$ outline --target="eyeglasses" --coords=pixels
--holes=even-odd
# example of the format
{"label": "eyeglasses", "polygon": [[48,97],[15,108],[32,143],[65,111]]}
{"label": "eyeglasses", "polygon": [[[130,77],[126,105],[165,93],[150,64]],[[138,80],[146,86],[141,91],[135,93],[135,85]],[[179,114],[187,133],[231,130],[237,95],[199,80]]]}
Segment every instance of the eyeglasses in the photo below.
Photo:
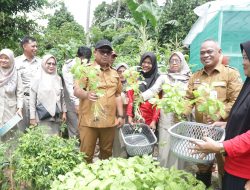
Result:
{"label": "eyeglasses", "polygon": [[170,64],[174,64],[175,63],[180,64],[182,62],[178,59],[171,59],[170,62]]}
{"label": "eyeglasses", "polygon": [[54,62],[47,62],[46,64],[50,66],[55,66],[58,65]]}
{"label": "eyeglasses", "polygon": [[112,51],[107,49],[97,49],[97,51],[102,55],[106,55],[104,54],[111,55]]}
{"label": "eyeglasses", "polygon": [[249,60],[247,56],[243,56],[242,59],[243,57],[243,61],[248,61]]}
{"label": "eyeglasses", "polygon": [[204,51],[200,51],[200,55],[203,56],[207,53],[209,55],[211,55],[216,51],[211,49],[210,50]]}
{"label": "eyeglasses", "polygon": [[123,74],[121,73],[125,72],[126,69],[122,70],[117,70],[118,75],[119,74]]}

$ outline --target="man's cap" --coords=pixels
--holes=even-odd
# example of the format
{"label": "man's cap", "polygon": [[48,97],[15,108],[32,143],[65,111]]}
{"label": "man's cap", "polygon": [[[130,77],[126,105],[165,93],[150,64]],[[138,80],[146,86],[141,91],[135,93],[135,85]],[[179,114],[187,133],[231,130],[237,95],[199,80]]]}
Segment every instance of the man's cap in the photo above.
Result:
{"label": "man's cap", "polygon": [[105,39],[98,41],[95,46],[95,49],[99,49],[105,46],[111,49],[111,51],[112,49],[113,51],[111,42]]}

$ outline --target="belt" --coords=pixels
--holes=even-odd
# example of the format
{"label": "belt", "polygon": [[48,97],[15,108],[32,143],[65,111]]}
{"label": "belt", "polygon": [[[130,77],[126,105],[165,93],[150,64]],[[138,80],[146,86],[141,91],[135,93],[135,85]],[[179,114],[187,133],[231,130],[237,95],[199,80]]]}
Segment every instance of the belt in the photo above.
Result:
{"label": "belt", "polygon": [[24,96],[29,96],[30,94],[28,92],[24,92]]}

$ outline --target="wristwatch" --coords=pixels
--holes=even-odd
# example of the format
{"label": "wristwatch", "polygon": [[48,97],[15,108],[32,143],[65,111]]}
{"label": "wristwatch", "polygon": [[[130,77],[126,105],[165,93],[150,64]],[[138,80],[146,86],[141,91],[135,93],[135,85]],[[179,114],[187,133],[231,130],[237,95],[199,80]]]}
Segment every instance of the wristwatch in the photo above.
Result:
{"label": "wristwatch", "polygon": [[124,119],[124,116],[120,115],[118,115],[117,118],[121,118]]}
{"label": "wristwatch", "polygon": [[221,155],[226,156],[227,156],[227,153],[224,147],[223,143],[220,143],[220,151],[219,151]]}

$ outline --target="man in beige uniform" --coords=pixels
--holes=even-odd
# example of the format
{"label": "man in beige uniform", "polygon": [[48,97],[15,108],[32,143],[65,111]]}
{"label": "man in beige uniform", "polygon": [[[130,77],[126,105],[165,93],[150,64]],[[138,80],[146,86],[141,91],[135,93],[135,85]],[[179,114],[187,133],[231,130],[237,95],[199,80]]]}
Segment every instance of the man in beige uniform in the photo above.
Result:
{"label": "man in beige uniform", "polygon": [[[112,50],[111,43],[107,40],[102,40],[96,43],[94,54],[95,58],[95,62],[90,67],[94,65],[99,65],[101,70],[99,76],[100,80],[100,84],[98,88],[104,90],[104,96],[98,98],[95,92],[91,92],[88,83],[92,82],[85,79],[81,81],[76,82],[74,89],[74,95],[80,99],[79,112],[79,122],[78,126],[80,134],[80,142],[81,140],[80,149],[81,151],[87,153],[87,162],[90,163],[92,162],[97,139],[99,139],[99,144],[100,150],[99,159],[106,159],[112,156],[112,149],[115,132],[115,126],[119,126],[124,123],[123,114],[123,107],[121,96],[122,86],[118,74],[115,70],[110,68],[110,57]],[[101,115],[96,119],[93,112],[93,107],[97,100],[101,105],[100,109]],[[118,113],[118,117],[116,121],[116,111]],[[84,84],[84,88],[81,87],[80,83]]]}
{"label": "man in beige uniform", "polygon": [[[217,42],[212,40],[207,40],[202,43],[200,51],[200,58],[201,62],[205,67],[193,74],[189,81],[187,93],[186,95],[187,99],[192,100],[194,99],[193,91],[197,89],[201,85],[205,83],[213,86],[215,90],[214,92],[219,100],[223,102],[225,106],[225,110],[226,114],[223,116],[219,115],[219,119],[217,120],[225,121],[227,120],[229,113],[239,93],[242,86],[242,81],[240,75],[238,71],[228,66],[224,66],[221,62],[222,58],[222,52]],[[198,164],[199,171],[196,175],[196,178],[202,181],[208,188],[211,184],[212,165],[206,165]],[[195,118],[196,122],[205,123],[212,122],[207,116],[195,109]],[[219,164],[219,173],[223,174],[223,165],[220,160],[216,159]],[[193,106],[197,107],[197,103],[196,105],[192,105],[186,110],[186,114],[191,113]]]}
{"label": "man in beige uniform", "polygon": [[15,61],[16,67],[21,76],[23,85],[24,92],[24,96],[23,117],[23,121],[19,122],[18,126],[21,131],[24,131],[29,125],[30,120],[29,105],[30,85],[32,81],[36,75],[41,73],[37,72],[40,70],[41,66],[41,59],[37,57],[36,58],[37,48],[37,44],[36,40],[32,37],[27,36],[23,38],[21,42],[21,46],[23,50],[23,55],[16,57]]}

